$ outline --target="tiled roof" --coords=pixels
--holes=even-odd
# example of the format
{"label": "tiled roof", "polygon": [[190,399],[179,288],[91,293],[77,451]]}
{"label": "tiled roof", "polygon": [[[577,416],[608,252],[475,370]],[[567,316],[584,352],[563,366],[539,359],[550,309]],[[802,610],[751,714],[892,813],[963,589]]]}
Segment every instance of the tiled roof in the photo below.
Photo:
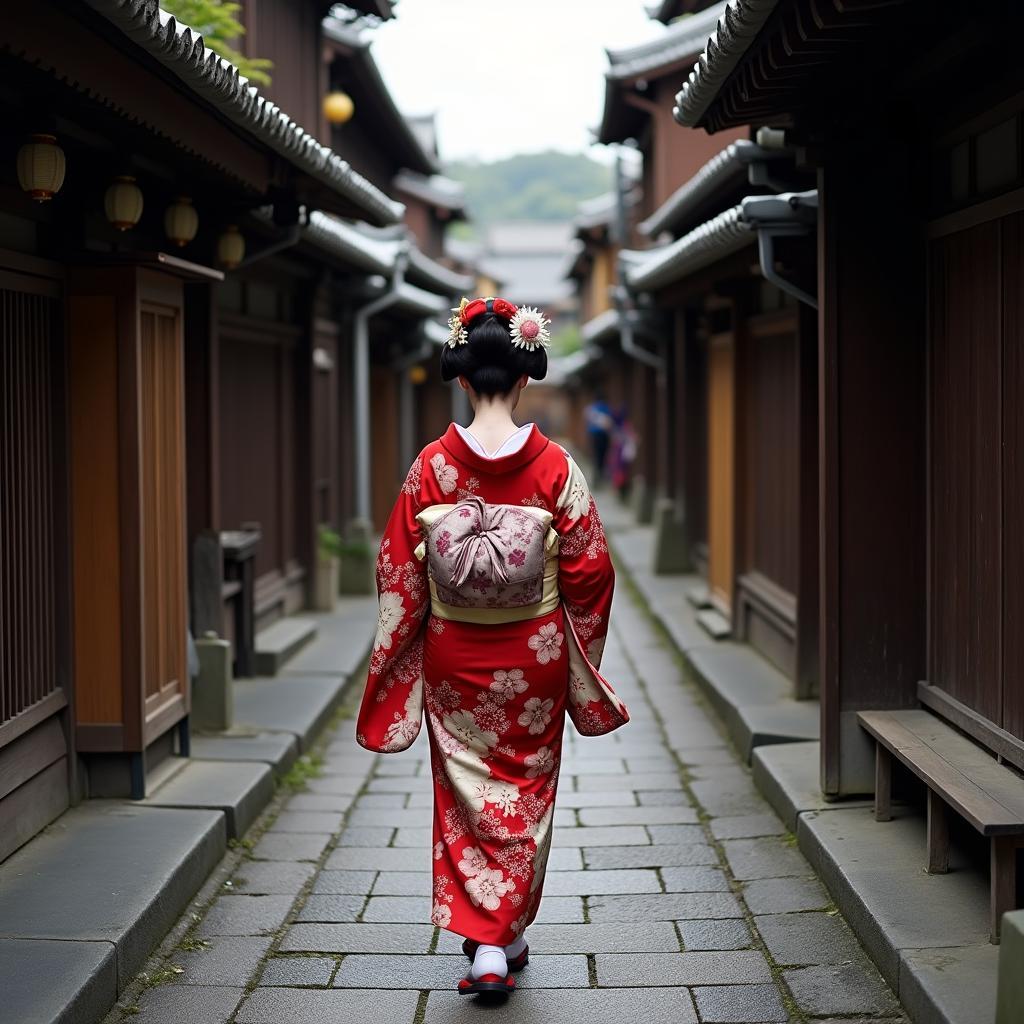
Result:
{"label": "tiled roof", "polygon": [[462,212],[465,207],[465,189],[462,183],[440,174],[427,176],[406,170],[402,170],[394,177],[393,184],[396,189],[420,199],[429,204],[457,212]]}
{"label": "tiled roof", "polygon": [[[647,254],[631,254],[626,259],[627,265],[626,276],[630,287],[640,290],[658,289],[753,243],[757,236],[751,225],[743,218],[742,207],[737,205],[716,216],[670,244]],[[644,258],[630,259],[639,255]]]}
{"label": "tiled roof", "polygon": [[687,127],[697,126],[722,85],[739,63],[776,7],[779,0],[729,0],[722,16],[712,28],[696,64],[677,95],[673,115],[680,124]]}
{"label": "tiled roof", "polygon": [[342,196],[376,223],[392,223],[401,219],[404,209],[356,172],[345,160],[323,145],[240,75],[237,67],[204,46],[201,35],[160,9],[154,0],[85,0],[88,4],[167,68],[195,93],[219,112],[300,170]]}
{"label": "tiled roof", "polygon": [[680,19],[672,24],[657,39],[631,47],[607,51],[610,64],[607,76],[614,79],[626,79],[649,73],[695,55],[701,51],[727,5],[724,0],[700,12]]}
{"label": "tiled roof", "polygon": [[409,276],[418,280],[432,290],[448,296],[461,295],[471,292],[476,284],[473,275],[459,273],[445,266],[414,247],[410,252]]}
{"label": "tiled roof", "polygon": [[370,237],[339,218],[317,211],[312,213],[303,233],[305,239],[359,270],[387,275],[392,274],[399,253],[408,246],[402,240],[378,240]]}

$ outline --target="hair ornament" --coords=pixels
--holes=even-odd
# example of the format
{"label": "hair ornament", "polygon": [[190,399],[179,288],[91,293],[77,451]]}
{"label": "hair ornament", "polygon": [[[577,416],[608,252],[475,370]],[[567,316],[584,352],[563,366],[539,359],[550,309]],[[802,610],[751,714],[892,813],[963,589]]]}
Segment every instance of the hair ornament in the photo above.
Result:
{"label": "hair ornament", "polygon": [[518,308],[512,317],[510,323],[511,341],[514,346],[533,351],[539,346],[546,348],[550,345],[549,321],[540,310],[532,307],[523,306]]}
{"label": "hair ornament", "polygon": [[[468,332],[461,319],[459,306],[452,309],[452,315],[448,321],[449,335],[446,343],[453,348],[468,342]],[[463,305],[466,301],[464,298]]]}

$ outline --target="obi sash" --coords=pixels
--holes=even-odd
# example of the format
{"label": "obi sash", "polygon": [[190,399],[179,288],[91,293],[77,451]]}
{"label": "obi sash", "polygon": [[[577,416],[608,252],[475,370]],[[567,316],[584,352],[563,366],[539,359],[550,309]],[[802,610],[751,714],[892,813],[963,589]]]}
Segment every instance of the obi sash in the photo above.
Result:
{"label": "obi sash", "polygon": [[414,553],[427,564],[432,614],[439,618],[478,624],[496,624],[523,621],[554,612],[559,605],[558,574],[558,535],[551,525],[552,514],[544,508],[487,503],[473,495],[455,504],[437,504],[424,509],[416,517],[425,537]]}

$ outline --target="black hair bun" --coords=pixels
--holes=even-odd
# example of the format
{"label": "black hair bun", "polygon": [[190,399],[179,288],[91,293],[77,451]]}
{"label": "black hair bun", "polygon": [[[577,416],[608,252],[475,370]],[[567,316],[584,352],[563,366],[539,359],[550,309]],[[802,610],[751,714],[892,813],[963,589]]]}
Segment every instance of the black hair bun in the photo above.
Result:
{"label": "black hair bun", "polygon": [[505,319],[493,313],[484,313],[474,318],[468,328],[468,342],[453,347],[446,343],[442,349],[440,365],[442,379],[447,382],[464,375],[473,389],[478,394],[487,396],[506,395],[512,391],[517,381],[524,375],[537,380],[543,379],[547,371],[547,352],[540,344],[531,350],[512,345],[509,324]]}

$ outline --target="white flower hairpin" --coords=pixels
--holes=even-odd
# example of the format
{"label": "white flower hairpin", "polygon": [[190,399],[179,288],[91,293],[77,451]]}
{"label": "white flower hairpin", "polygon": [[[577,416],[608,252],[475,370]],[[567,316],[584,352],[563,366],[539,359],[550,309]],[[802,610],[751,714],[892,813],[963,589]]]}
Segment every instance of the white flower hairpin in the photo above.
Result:
{"label": "white flower hairpin", "polygon": [[521,306],[512,318],[510,324],[511,341],[513,345],[532,351],[539,347],[550,347],[550,334],[548,329],[550,322],[541,311],[533,307]]}

